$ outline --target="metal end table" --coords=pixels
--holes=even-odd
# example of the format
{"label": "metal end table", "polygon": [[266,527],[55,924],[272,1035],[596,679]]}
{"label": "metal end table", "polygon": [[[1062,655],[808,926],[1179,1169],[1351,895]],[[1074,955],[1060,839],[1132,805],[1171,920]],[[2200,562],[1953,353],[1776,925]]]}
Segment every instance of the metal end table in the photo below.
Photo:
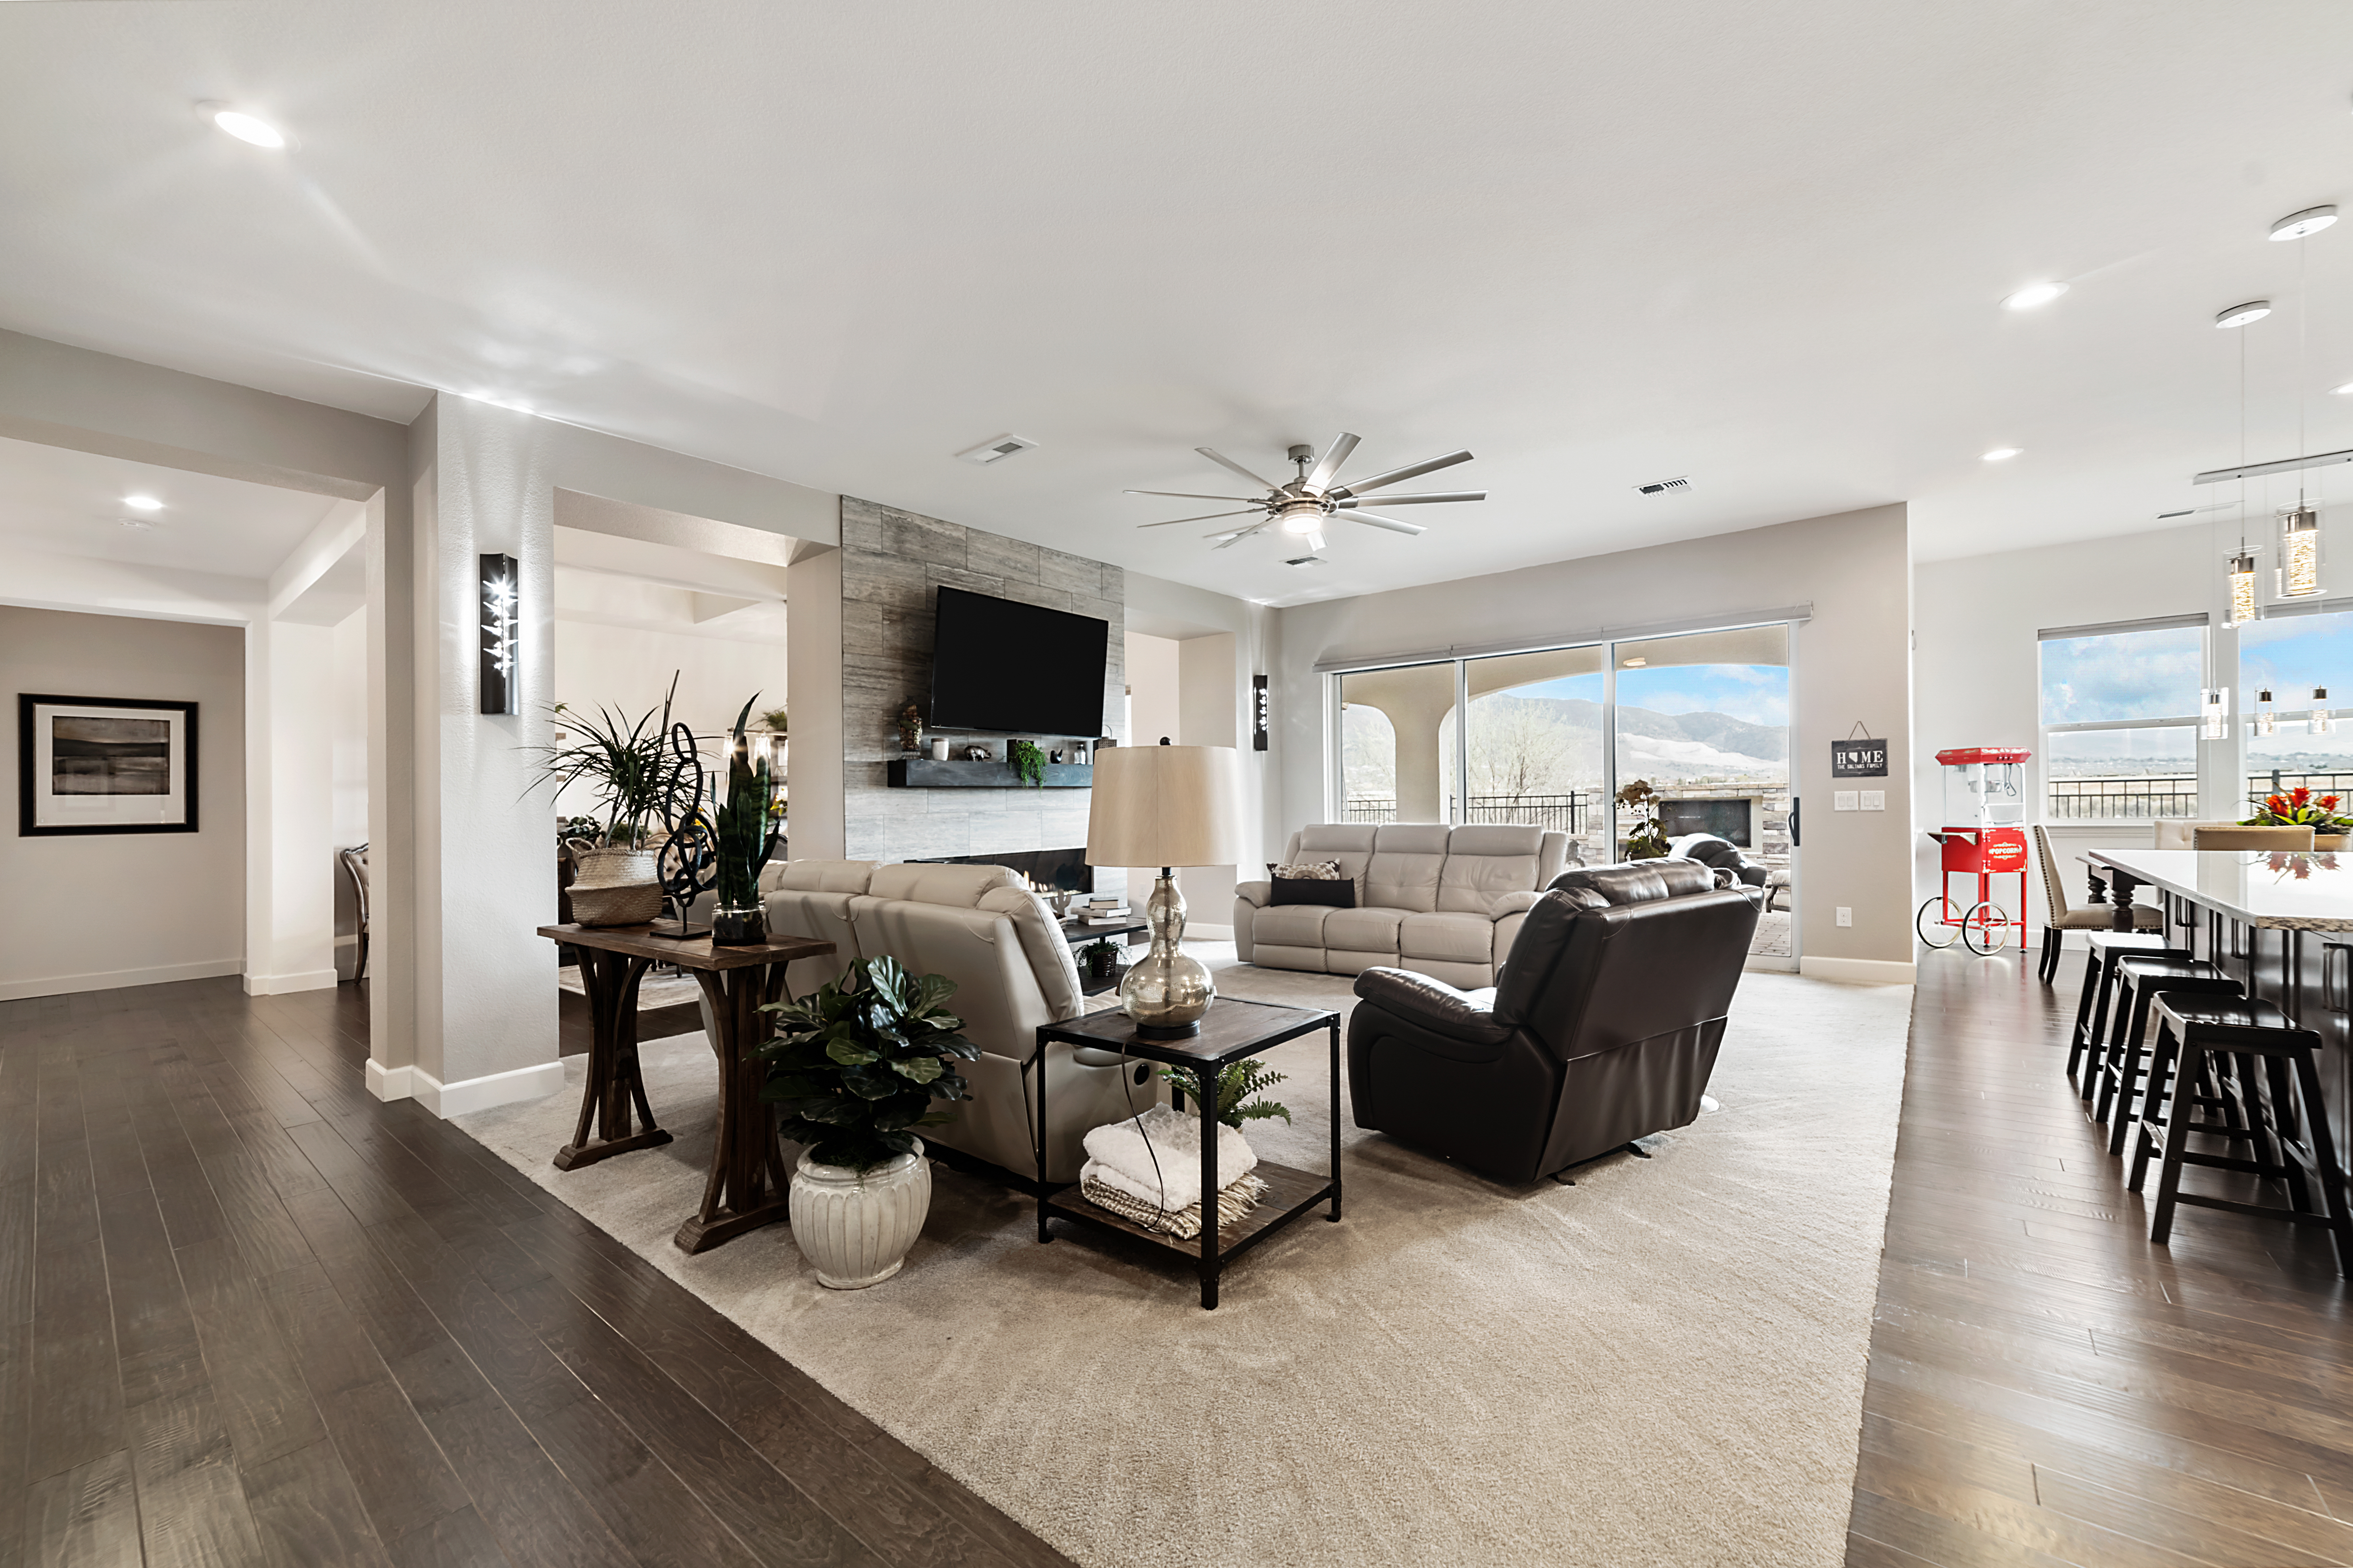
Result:
{"label": "metal end table", "polygon": [[[1057,1187],[1044,1179],[1043,1147],[1036,1147],[1039,1242],[1053,1241],[1049,1217],[1055,1216],[1124,1234],[1197,1261],[1203,1309],[1218,1307],[1219,1278],[1227,1266],[1320,1203],[1330,1200],[1329,1222],[1343,1217],[1338,1091],[1340,1081],[1340,1019],[1336,1013],[1217,997],[1195,1037],[1171,1041],[1140,1040],[1130,1019],[1116,1012],[1092,1015],[1037,1029],[1038,1128],[1046,1125],[1046,1047],[1059,1041],[1153,1061],[1192,1072],[1203,1125],[1201,1161],[1203,1220],[1198,1247],[1092,1205],[1074,1183]],[[1251,1170],[1270,1190],[1247,1215],[1221,1228],[1216,1222],[1218,1183],[1216,1121],[1219,1074],[1225,1066],[1321,1029],[1330,1031],[1331,1168],[1328,1177],[1261,1160]]]}

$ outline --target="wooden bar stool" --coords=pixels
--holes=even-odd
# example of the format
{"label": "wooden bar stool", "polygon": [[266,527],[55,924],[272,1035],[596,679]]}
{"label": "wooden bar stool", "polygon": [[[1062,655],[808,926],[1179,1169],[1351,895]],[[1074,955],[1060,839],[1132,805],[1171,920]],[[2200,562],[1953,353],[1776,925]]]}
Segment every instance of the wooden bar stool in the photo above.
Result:
{"label": "wooden bar stool", "polygon": [[2108,931],[2089,932],[2087,963],[2065,1070],[2068,1076],[2075,1079],[2080,1066],[2085,1068],[2078,1085],[2082,1099],[2092,1100],[2098,1044],[2106,1035],[2115,964],[2120,957],[2129,954],[2188,959],[2193,956],[2187,949],[2168,947],[2162,934]]}
{"label": "wooden bar stool", "polygon": [[[2353,1219],[2330,1134],[2315,1063],[2322,1044],[2318,1034],[2297,1027],[2274,1005],[2263,1000],[2165,992],[2152,1005],[2158,1025],[2149,1080],[2178,1086],[2217,1077],[2216,1058],[2233,1057],[2242,1098],[2260,1121],[2245,1129],[2197,1120],[2181,1094],[2147,1093],[2127,1185],[2140,1191],[2152,1153],[2159,1158],[2159,1184],[2151,1218],[2151,1242],[2167,1244],[2177,1205],[2188,1205],[2325,1228],[2332,1234],[2340,1277],[2353,1272]],[[2287,1191],[2287,1206],[2249,1203],[2179,1190],[2184,1164],[2236,1172],[2283,1182]],[[2253,1159],[2192,1151],[2188,1143],[2200,1134],[2254,1144]],[[2258,1062],[2265,1080],[2267,1106],[2256,1106],[2245,1080]]]}
{"label": "wooden bar stool", "polygon": [[2134,1119],[2136,1100],[2146,1079],[2148,1062],[2147,1025],[2153,1000],[2168,994],[2198,994],[2227,999],[2243,996],[2242,987],[2209,961],[2128,953],[2121,955],[2116,966],[2113,1029],[2094,1068],[2099,1084],[2094,1119],[2110,1126],[2109,1152],[2121,1157]]}

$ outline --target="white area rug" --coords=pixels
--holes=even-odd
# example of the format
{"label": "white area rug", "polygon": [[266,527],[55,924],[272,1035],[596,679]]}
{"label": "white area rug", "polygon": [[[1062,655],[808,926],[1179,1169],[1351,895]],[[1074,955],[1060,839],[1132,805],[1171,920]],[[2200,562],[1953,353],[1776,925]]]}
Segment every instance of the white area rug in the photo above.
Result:
{"label": "white area rug", "polygon": [[[1345,1122],[1346,1219],[1302,1218],[1226,1276],[1219,1310],[1202,1312],[1192,1277],[1066,1238],[1040,1247],[1028,1200],[939,1166],[927,1229],[899,1279],[865,1292],[823,1290],[780,1226],[689,1258],[669,1238],[699,1200],[714,1101],[711,1055],[699,1034],[646,1047],[650,1097],[678,1142],[564,1174],[547,1162],[569,1133],[583,1059],[567,1059],[573,1094],[461,1117],[460,1126],[1085,1568],[1268,1564],[1838,1564],[1842,1559],[1912,993],[1748,973],[1711,1089],[1723,1109],[1647,1143],[1653,1159],[1613,1156],[1575,1172],[1577,1185],[1503,1189]],[[1326,1045],[1310,1039],[1271,1052],[1298,1124],[1250,1124],[1263,1154],[1312,1171],[1326,1168]],[[1230,947],[1198,944],[1228,994],[1346,1005],[1347,981],[1232,965]]]}

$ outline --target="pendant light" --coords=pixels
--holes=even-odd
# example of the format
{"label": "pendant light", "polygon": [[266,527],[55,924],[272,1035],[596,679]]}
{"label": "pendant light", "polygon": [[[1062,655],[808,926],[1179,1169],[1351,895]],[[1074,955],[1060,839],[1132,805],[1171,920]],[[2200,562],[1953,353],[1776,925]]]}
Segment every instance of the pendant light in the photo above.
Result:
{"label": "pendant light", "polygon": [[[2321,595],[2318,510],[2306,500],[2304,469],[2298,468],[2298,497],[2294,506],[2280,509],[2281,530],[2277,592],[2282,598],[2309,598]],[[2308,252],[2300,241],[2332,226],[2337,216],[2334,206],[2322,206],[2290,215],[2273,226],[2272,239],[2296,241],[2299,260],[2297,372],[2298,453],[2306,452],[2306,330],[2308,312]]]}
{"label": "pendant light", "polygon": [[2257,598],[2255,560],[2243,545],[2232,556],[2228,577],[2230,613],[2226,624],[2234,626],[2253,622],[2260,616]]}
{"label": "pendant light", "polygon": [[2277,722],[2273,702],[2273,694],[2269,689],[2259,689],[2252,728],[2254,734],[2268,737],[2275,734]]}
{"label": "pendant light", "polygon": [[[2254,554],[2247,543],[2245,526],[2245,480],[2242,474],[2239,480],[2240,540],[2236,550],[2230,555],[2226,582],[2228,602],[2227,626],[2237,627],[2261,618]],[[2239,339],[2239,409],[2241,468],[2244,468],[2246,448],[2247,346],[2243,332]],[[2267,301],[2262,310],[2255,310],[2253,306],[2236,307],[2217,318],[2217,327],[2238,329],[2269,313]]]}
{"label": "pendant light", "polygon": [[2325,687],[2316,687],[2313,691],[2313,706],[2309,717],[2309,731],[2314,734],[2329,733],[2332,728],[2332,716],[2327,705],[2328,692]]}
{"label": "pendant light", "polygon": [[2201,738],[2210,741],[2222,741],[2230,738],[2228,689],[2208,688],[2201,690]]}
{"label": "pendant light", "polygon": [[2281,509],[2282,534],[2276,594],[2281,598],[2306,598],[2320,594],[2318,511],[2300,500],[2295,506]]}

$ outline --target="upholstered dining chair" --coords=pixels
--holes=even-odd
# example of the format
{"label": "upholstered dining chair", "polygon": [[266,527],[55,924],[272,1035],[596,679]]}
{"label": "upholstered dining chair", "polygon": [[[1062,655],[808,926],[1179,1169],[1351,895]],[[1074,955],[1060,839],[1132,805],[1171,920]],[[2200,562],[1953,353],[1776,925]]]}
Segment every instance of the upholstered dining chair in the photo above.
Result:
{"label": "upholstered dining chair", "polygon": [[368,845],[364,842],[358,846],[339,849],[337,857],[352,884],[357,920],[357,957],[353,977],[354,981],[365,979],[369,946]]}
{"label": "upholstered dining chair", "polygon": [[2200,825],[2192,829],[2192,847],[2197,850],[2221,850],[2308,851],[2313,847],[2314,829],[2310,826],[2208,826]]}
{"label": "upholstered dining chair", "polygon": [[[2045,826],[2035,824],[2032,828],[2042,869],[2047,909],[2038,979],[2047,984],[2055,981],[2066,931],[2105,931],[2113,929],[2114,907],[2093,905],[2071,907],[2063,879]],[[2135,905],[2132,912],[2136,931],[2160,931],[2164,927],[2164,911],[2155,907]]]}

